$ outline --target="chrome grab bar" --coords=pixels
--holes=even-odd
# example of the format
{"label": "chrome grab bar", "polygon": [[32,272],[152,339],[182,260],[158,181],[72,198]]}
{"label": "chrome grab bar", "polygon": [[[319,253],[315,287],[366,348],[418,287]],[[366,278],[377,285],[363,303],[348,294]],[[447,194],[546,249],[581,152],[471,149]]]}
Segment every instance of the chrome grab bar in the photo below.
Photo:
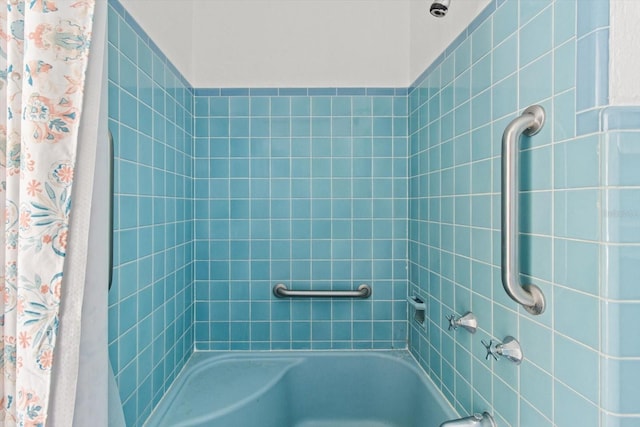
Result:
{"label": "chrome grab bar", "polygon": [[113,192],[114,184],[114,143],[112,133],[109,129],[108,134],[108,153],[109,183],[108,207],[109,211],[109,239],[108,243],[109,247],[108,251],[109,257],[108,289],[110,290],[112,286],[113,272],[113,235],[114,219],[113,206],[114,190]]}
{"label": "chrome grab bar", "polygon": [[543,293],[538,286],[531,284],[520,285],[519,246],[519,170],[519,145],[521,134],[532,136],[539,132],[545,121],[545,111],[540,105],[533,105],[524,110],[523,114],[509,123],[504,132],[502,142],[502,283],[507,294],[515,301],[520,304],[530,313],[536,315],[541,314],[545,308],[545,301]]}
{"label": "chrome grab bar", "polygon": [[368,298],[372,293],[371,287],[366,284],[362,284],[354,291],[315,290],[289,290],[284,283],[279,283],[274,286],[273,291],[274,295],[279,298],[286,297],[312,297],[343,298],[347,297],[352,298]]}

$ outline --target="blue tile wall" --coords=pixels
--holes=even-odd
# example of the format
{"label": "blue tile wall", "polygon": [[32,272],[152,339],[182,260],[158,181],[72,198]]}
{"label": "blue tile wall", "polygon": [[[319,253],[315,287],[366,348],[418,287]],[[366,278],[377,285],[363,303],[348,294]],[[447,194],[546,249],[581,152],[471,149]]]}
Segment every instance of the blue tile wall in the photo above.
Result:
{"label": "blue tile wall", "polygon": [[182,77],[148,38],[118,2],[110,1],[108,22],[109,100],[109,126],[114,138],[115,171],[114,196],[114,278],[109,297],[109,350],[128,427],[141,425],[172,382],[193,350],[193,148],[192,140],[193,92]]}
{"label": "blue tile wall", "polygon": [[[406,342],[407,106],[406,89],[327,88],[303,89],[197,89],[195,95],[195,348],[225,350],[406,348]],[[279,299],[273,296],[272,287],[280,281],[295,289],[352,289],[363,283],[372,284],[373,296],[368,300]]]}
{"label": "blue tile wall", "polygon": [[[115,280],[110,296],[109,351],[117,376],[128,425],[141,425],[193,350],[405,348],[408,334],[410,350],[460,414],[489,410],[503,426],[575,426],[577,413],[583,426],[631,426],[640,423],[635,387],[640,376],[640,347],[620,331],[640,314],[640,291],[634,280],[640,272],[640,177],[636,164],[640,134],[640,110],[636,107],[608,107],[608,0],[494,0],[409,88],[203,88],[194,90],[117,0],[109,0],[109,116],[116,143]],[[542,316],[528,316],[505,295],[500,282],[500,136],[509,121],[531,103],[540,103],[548,113],[542,133],[522,141],[522,267],[524,279],[542,287],[549,308]],[[349,289],[364,281],[373,285],[373,298],[364,301],[282,300],[272,297],[272,285],[281,281],[297,289]],[[524,346],[525,362],[520,366],[486,361],[480,339],[500,339],[514,334]],[[444,315],[470,310],[480,318],[480,331],[473,336],[444,329]],[[423,328],[407,318],[406,296],[418,294],[427,302],[428,319]]]}
{"label": "blue tile wall", "polygon": [[[633,152],[635,131],[603,134],[600,116],[608,101],[608,1],[554,1],[508,0],[492,3],[445,52],[409,89],[409,293],[421,296],[428,304],[428,322],[423,326],[410,321],[410,349],[443,392],[462,414],[492,410],[500,425],[522,426],[541,425],[575,426],[575,414],[593,414],[581,417],[580,426],[601,426],[608,416],[612,421],[618,414],[636,415],[640,408],[631,408],[631,399],[619,399],[631,385],[616,383],[614,360],[633,366],[636,346],[622,342],[618,324],[634,315],[636,302],[619,304],[602,299],[604,275],[633,275],[638,254],[635,244],[607,248],[612,257],[609,271],[601,260],[604,238],[618,238],[627,243],[638,241],[636,218],[626,214],[637,210],[633,185],[638,177],[632,158],[618,155],[622,145]],[[549,307],[541,316],[530,316],[509,299],[502,288],[500,270],[500,190],[501,136],[507,124],[528,105],[541,104],[548,114],[544,128],[537,136],[523,139],[521,149],[521,268],[524,280],[542,287]],[[526,359],[519,368],[504,361],[485,361],[481,339],[502,340],[508,334],[520,339]],[[445,329],[445,315],[472,311],[479,317],[480,329],[475,336]],[[610,178],[632,186],[603,191],[607,160],[621,165]],[[609,115],[608,122],[638,126],[629,112]],[[615,221],[601,221],[604,202],[619,216]],[[607,145],[611,158],[602,157]],[[603,341],[601,331],[610,324]],[[634,293],[628,286],[622,292]]]}
{"label": "blue tile wall", "polygon": [[604,211],[602,216],[603,238],[602,258],[603,272],[603,286],[601,303],[603,340],[601,358],[603,390],[603,407],[607,426],[640,424],[640,406],[632,391],[640,379],[640,345],[628,334],[622,333],[640,314],[640,294],[635,271],[640,263],[640,176],[637,160],[640,153],[640,107],[608,107],[602,113],[604,134],[602,148],[606,166],[603,170]]}

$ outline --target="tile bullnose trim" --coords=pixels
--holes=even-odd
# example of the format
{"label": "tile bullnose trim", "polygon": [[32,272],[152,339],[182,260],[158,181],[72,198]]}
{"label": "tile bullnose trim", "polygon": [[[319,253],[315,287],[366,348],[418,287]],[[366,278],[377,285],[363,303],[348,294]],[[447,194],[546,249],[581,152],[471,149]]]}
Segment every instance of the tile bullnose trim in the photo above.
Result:
{"label": "tile bullnose trim", "polygon": [[609,106],[602,109],[600,115],[600,123],[602,131],[621,130],[635,130],[640,129],[640,105],[636,106],[631,105],[629,106]]}
{"label": "tile bullnose trim", "polygon": [[193,89],[194,96],[224,96],[231,97],[235,96],[250,97],[289,96],[407,96],[409,89],[403,86],[397,87],[290,87],[272,87],[230,88],[212,88],[198,87]]}

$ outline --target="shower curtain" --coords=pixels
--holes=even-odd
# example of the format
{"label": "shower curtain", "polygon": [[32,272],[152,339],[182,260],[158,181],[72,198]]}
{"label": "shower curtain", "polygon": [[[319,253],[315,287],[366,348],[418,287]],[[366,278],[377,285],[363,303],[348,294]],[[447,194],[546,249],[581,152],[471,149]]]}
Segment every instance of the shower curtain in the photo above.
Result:
{"label": "shower curtain", "polygon": [[[45,425],[50,409],[52,372],[61,353],[56,347],[59,329],[72,332],[63,350],[77,353],[80,346],[79,326],[60,324],[62,308],[68,312],[81,312],[84,293],[81,285],[70,295],[67,289],[68,281],[65,266],[68,252],[73,249],[78,257],[86,257],[86,249],[71,247],[70,242],[87,245],[87,239],[77,239],[87,231],[82,225],[74,229],[69,225],[89,223],[84,209],[76,209],[75,205],[83,200],[76,200],[76,165],[78,146],[82,144],[90,159],[95,141],[79,141],[80,120],[82,116],[86,72],[90,50],[95,0],[9,0],[0,12],[0,107],[5,113],[0,118],[0,203],[5,215],[5,231],[1,234],[0,256],[4,269],[0,271],[0,289],[3,298],[0,313],[0,425],[8,426],[19,425],[32,426]],[[75,401],[64,402],[72,415]]]}

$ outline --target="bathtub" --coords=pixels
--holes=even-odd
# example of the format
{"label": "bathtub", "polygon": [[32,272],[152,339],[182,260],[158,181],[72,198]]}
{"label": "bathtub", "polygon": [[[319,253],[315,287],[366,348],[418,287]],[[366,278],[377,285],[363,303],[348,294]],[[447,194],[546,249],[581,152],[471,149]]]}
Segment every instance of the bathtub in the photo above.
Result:
{"label": "bathtub", "polygon": [[257,427],[438,427],[443,421],[456,418],[457,414],[427,377],[407,351],[309,351],[301,352],[195,352],[146,423],[147,427],[166,426]]}
{"label": "bathtub", "polygon": [[259,427],[437,427],[445,420],[456,418],[457,414],[419,367],[407,351],[328,351],[324,352],[195,352],[145,425],[149,427],[164,426]]}

